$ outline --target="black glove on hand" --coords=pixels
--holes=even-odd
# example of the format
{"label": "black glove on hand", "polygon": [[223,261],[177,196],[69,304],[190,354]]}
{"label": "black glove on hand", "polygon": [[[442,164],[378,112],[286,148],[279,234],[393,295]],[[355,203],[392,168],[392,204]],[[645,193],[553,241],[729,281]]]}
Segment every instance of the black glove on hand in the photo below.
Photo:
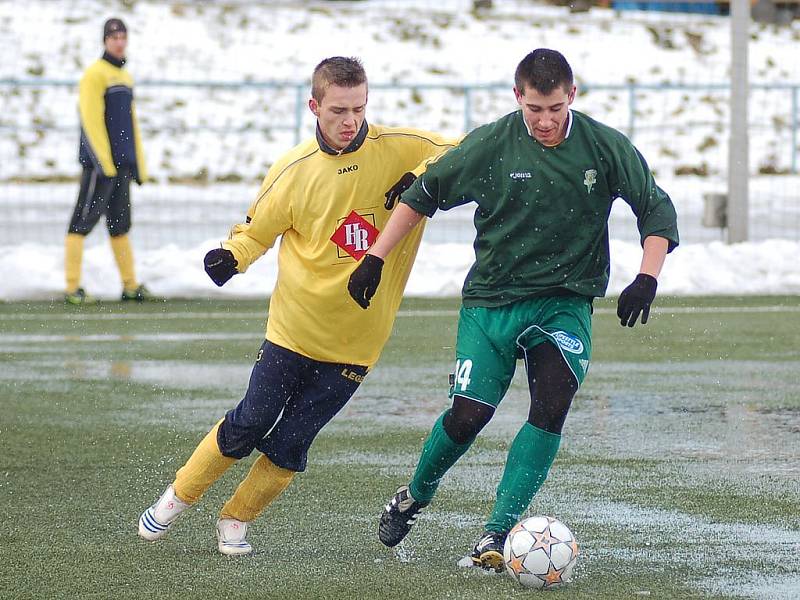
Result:
{"label": "black glove on hand", "polygon": [[401,194],[409,188],[413,184],[417,177],[412,172],[406,172],[385,194],[386,201],[385,202],[385,208],[388,210],[392,210],[396,202],[399,201]]}
{"label": "black glove on hand", "polygon": [[210,251],[205,255],[204,262],[205,271],[216,285],[221,287],[234,275],[238,273],[236,268],[238,264],[232,252],[229,250],[221,248],[217,248]]}
{"label": "black glove on hand", "polygon": [[376,256],[367,254],[363,258],[361,262],[351,275],[348,284],[348,291],[353,299],[364,309],[368,308],[371,299],[374,295],[377,289],[381,279],[381,273],[384,263],[383,259]]}
{"label": "black glove on hand", "polygon": [[640,273],[630,285],[623,290],[618,299],[617,315],[621,321],[621,325],[630,327],[634,326],[640,313],[642,314],[641,323],[645,324],[648,320],[651,304],[655,298],[657,286],[657,280],[651,275]]}

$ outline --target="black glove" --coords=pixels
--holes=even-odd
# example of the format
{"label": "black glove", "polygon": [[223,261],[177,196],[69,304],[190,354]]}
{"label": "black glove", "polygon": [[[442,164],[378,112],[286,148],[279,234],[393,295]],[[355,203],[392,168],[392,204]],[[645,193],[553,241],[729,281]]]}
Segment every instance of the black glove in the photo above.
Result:
{"label": "black glove", "polygon": [[385,202],[385,208],[388,210],[392,210],[395,204],[399,199],[402,193],[408,189],[413,184],[417,177],[412,172],[406,172],[385,194],[386,201]]}
{"label": "black glove", "polygon": [[206,254],[204,260],[204,267],[206,272],[215,284],[221,287],[234,275],[238,273],[236,268],[238,264],[232,252],[229,250],[221,248],[215,248]]}
{"label": "black glove", "polygon": [[655,298],[657,286],[657,280],[651,275],[640,273],[630,285],[623,290],[618,299],[617,316],[620,318],[622,326],[633,327],[641,313],[641,323],[645,324],[648,320],[651,304]]}
{"label": "black glove", "polygon": [[381,273],[384,263],[383,259],[373,255],[365,254],[361,262],[351,275],[348,284],[348,291],[353,299],[364,309],[368,308],[371,299],[374,295],[377,289],[381,279]]}

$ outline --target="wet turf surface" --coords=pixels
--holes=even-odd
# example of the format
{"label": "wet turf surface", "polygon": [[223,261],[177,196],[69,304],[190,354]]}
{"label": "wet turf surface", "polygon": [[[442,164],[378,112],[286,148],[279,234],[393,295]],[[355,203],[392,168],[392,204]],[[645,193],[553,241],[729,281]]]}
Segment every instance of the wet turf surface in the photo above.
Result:
{"label": "wet turf surface", "polygon": [[[212,535],[216,512],[248,467],[234,466],[161,543],[147,544],[134,535],[137,516],[160,492],[209,426],[240,398],[263,333],[265,302],[174,302],[145,306],[109,304],[80,311],[46,303],[0,304],[0,502],[4,515],[0,539],[0,597],[244,597],[498,598],[531,596],[507,579],[454,566],[478,536],[500,476],[507,446],[527,413],[527,393],[520,376],[479,441],[446,478],[435,501],[397,553],[386,550],[376,541],[376,517],[391,492],[411,474],[423,437],[444,406],[455,333],[457,300],[407,301],[382,360],[344,411],[325,429],[312,450],[310,467],[250,530],[256,555],[238,560],[218,556]],[[597,302],[593,365],[567,421],[562,448],[548,480],[530,511],[558,516],[574,530],[583,549],[574,582],[555,598],[799,598],[800,590],[800,301],[796,297],[662,299],[648,326],[625,330],[614,321],[611,301]]]}

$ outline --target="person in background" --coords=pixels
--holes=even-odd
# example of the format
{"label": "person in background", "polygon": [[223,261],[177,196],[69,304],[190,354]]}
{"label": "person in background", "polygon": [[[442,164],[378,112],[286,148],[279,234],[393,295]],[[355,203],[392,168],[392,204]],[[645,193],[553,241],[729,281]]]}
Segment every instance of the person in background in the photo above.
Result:
{"label": "person in background", "polygon": [[130,181],[134,180],[141,185],[147,178],[147,174],[133,96],[133,79],[125,68],[128,37],[125,24],[117,17],[105,21],[103,32],[104,54],[85,70],[79,85],[79,105],[81,129],[79,159],[83,169],[78,197],[69,226],[65,244],[65,303],[75,305],[84,305],[96,302],[80,285],[84,240],[98,222],[104,214],[111,244],[122,282],[121,301],[139,301],[156,300],[147,287],[136,280],[133,252],[129,236],[131,222]]}

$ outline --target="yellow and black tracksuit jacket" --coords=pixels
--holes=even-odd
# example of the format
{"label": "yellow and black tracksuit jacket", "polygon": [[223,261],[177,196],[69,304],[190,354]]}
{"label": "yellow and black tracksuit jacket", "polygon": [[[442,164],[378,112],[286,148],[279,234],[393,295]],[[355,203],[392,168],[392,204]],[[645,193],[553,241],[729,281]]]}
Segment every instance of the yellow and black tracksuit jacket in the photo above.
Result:
{"label": "yellow and black tracksuit jacket", "polygon": [[383,269],[381,287],[367,310],[361,309],[348,294],[347,285],[350,274],[389,219],[390,213],[384,206],[384,193],[407,172],[421,173],[428,161],[454,145],[453,141],[431,133],[412,129],[375,126],[364,122],[357,136],[347,148],[338,153],[328,146],[320,134],[289,151],[271,167],[254,202],[248,211],[246,223],[235,226],[223,246],[235,255],[240,273],[244,271],[282,236],[278,253],[278,278],[271,298],[266,336],[269,341],[316,360],[371,366],[375,364],[390,333],[423,232],[424,221],[399,244],[387,258]]}
{"label": "yellow and black tracksuit jacket", "polygon": [[147,174],[138,123],[133,98],[133,80],[129,72],[124,69],[124,60],[118,60],[105,52],[103,57],[88,67],[81,78],[79,86],[79,102],[81,133],[79,159],[84,167],[96,169],[107,177],[116,177],[118,168],[130,169],[134,179],[140,184],[147,179]]}

